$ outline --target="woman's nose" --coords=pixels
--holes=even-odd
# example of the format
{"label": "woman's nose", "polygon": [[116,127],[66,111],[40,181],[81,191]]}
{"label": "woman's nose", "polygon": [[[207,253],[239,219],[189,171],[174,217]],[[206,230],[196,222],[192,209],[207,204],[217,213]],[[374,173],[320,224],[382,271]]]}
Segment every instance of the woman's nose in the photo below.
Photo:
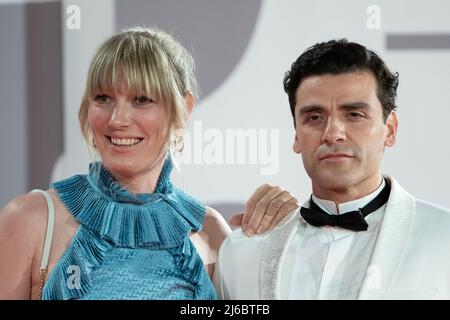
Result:
{"label": "woman's nose", "polygon": [[109,123],[110,126],[114,128],[120,128],[129,126],[131,122],[131,114],[129,108],[129,107],[126,102],[121,101],[117,101],[113,108],[113,109]]}

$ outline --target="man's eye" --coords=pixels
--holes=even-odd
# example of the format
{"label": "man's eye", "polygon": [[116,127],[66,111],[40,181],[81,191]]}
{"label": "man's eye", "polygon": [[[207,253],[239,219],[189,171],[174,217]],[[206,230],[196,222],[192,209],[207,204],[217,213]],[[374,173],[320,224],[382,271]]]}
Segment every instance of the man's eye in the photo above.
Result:
{"label": "man's eye", "polygon": [[150,98],[146,96],[138,96],[133,99],[133,103],[138,105],[142,105],[154,102],[153,99]]}
{"label": "man's eye", "polygon": [[107,95],[103,94],[99,94],[95,96],[94,99],[95,102],[101,104],[105,104],[111,102],[111,98]]}
{"label": "man's eye", "polygon": [[321,116],[317,114],[312,114],[314,115],[310,115],[305,118],[305,121],[308,122],[317,122],[321,120]]}
{"label": "man's eye", "polygon": [[356,119],[364,117],[363,116],[362,114],[355,112],[350,112],[349,114],[348,112],[348,117],[352,119]]}

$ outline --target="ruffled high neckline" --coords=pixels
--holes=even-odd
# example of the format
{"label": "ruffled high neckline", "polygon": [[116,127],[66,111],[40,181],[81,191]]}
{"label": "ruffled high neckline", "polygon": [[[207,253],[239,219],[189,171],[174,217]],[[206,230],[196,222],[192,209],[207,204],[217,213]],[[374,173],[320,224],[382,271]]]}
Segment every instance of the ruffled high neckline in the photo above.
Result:
{"label": "ruffled high neckline", "polygon": [[67,179],[53,183],[51,187],[57,191],[60,199],[78,222],[83,226],[94,232],[117,247],[147,247],[155,249],[162,249],[173,248],[181,245],[191,231],[199,231],[203,225],[206,206],[172,184],[170,180],[170,173],[173,166],[172,161],[169,156],[165,161],[154,192],[133,195],[119,183],[99,161],[90,165],[89,175],[77,175]]}
{"label": "ruffled high neckline", "polygon": [[[43,289],[43,299],[74,299],[98,297],[103,298],[125,298],[129,289],[147,299],[156,296],[164,298],[173,296],[152,283],[153,276],[161,277],[168,272],[173,277],[186,281],[189,285],[186,290],[194,289],[193,299],[212,299],[216,297],[213,287],[204,268],[203,263],[189,237],[190,231],[200,231],[203,225],[206,210],[204,204],[195,199],[172,184],[169,177],[172,167],[172,161],[169,156],[164,164],[154,192],[133,195],[121,185],[101,163],[91,163],[88,175],[77,175],[50,185],[57,191],[59,198],[80,225],[68,248],[52,271]],[[123,258],[133,256],[133,264],[150,263],[155,266],[153,274],[144,274],[133,269],[122,268]],[[66,271],[73,266],[79,266],[80,283],[76,290],[67,285],[71,275]],[[111,277],[111,270],[118,270],[114,274],[121,279],[133,279],[128,287],[119,286]],[[106,293],[101,291],[96,297],[99,280],[113,283]],[[142,254],[148,250],[156,250],[155,255]],[[167,252],[174,259],[167,259]],[[107,273],[107,279],[101,277]]]}
{"label": "ruffled high neckline", "polygon": [[172,185],[170,180],[170,176],[173,166],[172,160],[170,156],[168,156],[164,163],[154,191],[153,193],[139,193],[135,195],[132,194],[118,182],[116,178],[105,168],[102,162],[94,162],[89,165],[89,173],[88,177],[89,182],[108,198],[115,202],[122,203],[130,203],[142,205],[150,204],[161,199],[163,195],[172,192]]}

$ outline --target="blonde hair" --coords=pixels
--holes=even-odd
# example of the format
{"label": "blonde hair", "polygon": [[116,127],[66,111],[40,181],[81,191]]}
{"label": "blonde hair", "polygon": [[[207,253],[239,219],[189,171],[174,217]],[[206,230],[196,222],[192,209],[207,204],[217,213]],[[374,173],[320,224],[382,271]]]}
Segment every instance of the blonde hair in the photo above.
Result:
{"label": "blonde hair", "polygon": [[114,92],[118,85],[124,85],[133,94],[147,94],[168,108],[170,134],[176,128],[185,128],[188,113],[184,95],[189,93],[196,97],[197,93],[197,84],[194,74],[194,60],[184,47],[170,35],[158,29],[150,28],[135,27],[123,31],[106,40],[97,50],[90,65],[87,78],[85,91],[80,105],[79,116],[80,125],[84,137],[89,146],[89,125],[87,119],[89,105],[97,94],[101,92]]}

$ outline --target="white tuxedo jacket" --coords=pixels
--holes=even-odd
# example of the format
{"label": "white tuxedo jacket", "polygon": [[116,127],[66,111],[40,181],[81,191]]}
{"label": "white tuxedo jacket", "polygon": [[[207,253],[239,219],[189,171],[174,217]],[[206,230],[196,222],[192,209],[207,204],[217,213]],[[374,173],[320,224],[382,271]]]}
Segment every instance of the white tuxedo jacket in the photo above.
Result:
{"label": "white tuxedo jacket", "polygon": [[[449,210],[415,198],[407,192],[391,177],[386,177],[391,184],[391,191],[373,253],[361,288],[357,299],[450,299],[450,214]],[[235,230],[223,243],[220,249],[214,276],[214,282],[219,298],[226,299],[287,299],[280,290],[280,279],[284,276],[281,272],[285,253],[294,233],[302,231],[306,224],[297,209],[271,232],[249,238],[241,233],[240,229]]]}

